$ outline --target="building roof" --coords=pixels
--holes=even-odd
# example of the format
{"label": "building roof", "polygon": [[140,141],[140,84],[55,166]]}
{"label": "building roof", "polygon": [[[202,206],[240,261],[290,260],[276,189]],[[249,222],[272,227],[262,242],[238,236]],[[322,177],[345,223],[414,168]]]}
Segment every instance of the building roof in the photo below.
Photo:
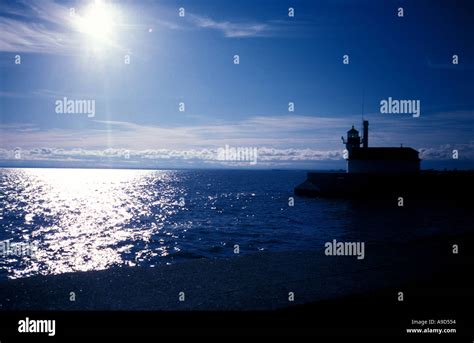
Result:
{"label": "building roof", "polygon": [[358,132],[354,127],[353,125],[352,128],[347,132],[350,133],[358,133]]}
{"label": "building roof", "polygon": [[396,160],[417,161],[419,160],[418,151],[412,148],[404,147],[370,147],[368,148],[353,148],[350,154],[349,159],[365,160]]}

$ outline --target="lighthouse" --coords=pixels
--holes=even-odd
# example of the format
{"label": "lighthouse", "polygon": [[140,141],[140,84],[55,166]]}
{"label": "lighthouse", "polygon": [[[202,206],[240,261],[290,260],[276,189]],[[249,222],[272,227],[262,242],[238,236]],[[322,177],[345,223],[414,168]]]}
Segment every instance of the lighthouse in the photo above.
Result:
{"label": "lighthouse", "polygon": [[[347,151],[342,155],[346,158],[347,168],[346,172],[309,172],[306,180],[295,188],[295,195],[315,197],[339,197],[381,199],[393,199],[402,195],[412,198],[427,199],[435,199],[441,196],[445,199],[449,198],[453,200],[459,199],[458,189],[463,189],[472,184],[473,172],[446,171],[442,172],[420,170],[420,160],[418,151],[410,147],[369,147],[368,143],[369,139],[368,132],[369,122],[364,120],[362,124],[362,138],[353,126],[347,133],[347,138],[341,137]],[[473,190],[466,190],[467,194],[472,194]]]}
{"label": "lighthouse", "polygon": [[344,137],[341,137],[343,142],[346,146],[346,148],[350,156],[354,148],[360,148],[361,141],[358,130],[354,129],[354,124],[351,129],[347,132],[347,138],[345,141]]}
{"label": "lighthouse", "polygon": [[369,124],[367,120],[363,120],[363,139],[360,138],[359,133],[353,126],[347,133],[347,139],[341,138],[348,152],[347,167],[347,173],[408,173],[419,172],[420,168],[420,160],[418,156],[418,151],[412,148],[398,147],[368,147],[368,128]]}

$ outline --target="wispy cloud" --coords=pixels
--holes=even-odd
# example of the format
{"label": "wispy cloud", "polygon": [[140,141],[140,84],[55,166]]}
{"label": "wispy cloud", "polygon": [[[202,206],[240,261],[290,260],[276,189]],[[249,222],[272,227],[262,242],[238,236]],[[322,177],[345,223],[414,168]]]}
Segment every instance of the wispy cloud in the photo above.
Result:
{"label": "wispy cloud", "polygon": [[[13,161],[16,147],[22,151],[21,160],[89,163],[93,165],[107,165],[114,164],[125,166],[158,167],[194,166],[199,165],[214,166],[237,165],[217,161],[218,150],[228,145],[232,147],[246,147],[258,149],[258,167],[294,166],[317,161],[332,161],[343,163],[341,155],[343,148],[340,137],[348,128],[348,123],[357,122],[359,116],[329,117],[289,115],[285,116],[256,116],[242,121],[214,123],[205,125],[170,127],[144,125],[130,122],[97,120],[91,121],[92,126],[86,130],[82,129],[65,129],[53,128],[40,130],[33,125],[0,125],[0,159]],[[449,141],[420,130],[424,126],[416,121],[401,122],[394,119],[380,119],[372,121],[375,133],[370,136],[372,146],[389,145],[380,136],[388,137],[418,149],[423,160],[452,160],[453,149],[458,150],[460,160],[474,160],[472,136],[460,135],[458,141]],[[465,112],[454,112],[450,114],[433,114],[430,120],[438,126],[449,126],[449,117],[456,122],[470,118],[473,113]]]}
{"label": "wispy cloud", "polygon": [[[324,152],[342,151],[343,147],[340,138],[347,130],[350,124],[359,120],[358,116],[331,117],[317,116],[287,115],[285,116],[258,116],[235,122],[226,122],[189,126],[158,126],[144,125],[130,122],[95,120],[91,121],[87,129],[60,128],[38,129],[32,126],[15,125],[0,126],[1,142],[2,147],[11,149],[18,147],[28,150],[43,147],[54,149],[72,149],[79,148],[87,150],[126,149],[133,151],[144,151],[165,149],[171,151],[188,151],[194,149],[216,149],[227,144],[234,146],[248,146],[275,150],[277,155],[283,151],[288,160],[294,150],[303,151],[309,148],[307,157]],[[371,122],[370,142],[372,146],[393,146],[401,143],[417,148],[426,156],[440,156],[440,146],[449,148],[443,154],[449,154],[452,147],[468,151],[467,145],[473,137],[453,127],[460,132],[457,141],[448,140],[439,135],[433,137],[430,130],[425,128],[422,122],[391,119],[378,119]],[[471,117],[472,113],[466,112],[455,112],[450,114],[438,115],[434,114],[429,121],[440,127],[450,127],[449,119],[459,122],[463,118],[463,122]],[[321,154],[325,158],[329,157],[325,154]]]}
{"label": "wispy cloud", "polygon": [[179,149],[218,147],[227,144],[235,146],[250,146],[284,148],[295,147],[321,146],[318,150],[324,150],[329,145],[340,144],[339,138],[333,136],[334,130],[343,131],[347,125],[347,119],[337,118],[297,116],[286,116],[270,117],[259,116],[236,122],[227,122],[190,126],[153,126],[121,121],[104,121],[96,120],[88,122],[88,129],[79,128],[75,129],[69,128],[50,128],[28,133],[23,132],[11,126],[7,128],[0,126],[1,146],[32,148],[39,147],[63,148],[80,147],[87,149],[96,148],[124,148],[136,150],[154,149],[158,148]]}
{"label": "wispy cloud", "polygon": [[[50,0],[24,1],[21,0],[16,2],[3,5],[0,15],[0,51],[22,53],[20,52],[65,55],[77,54],[84,50],[84,34],[81,34],[80,25],[77,24],[81,18],[81,11],[87,3],[85,2],[79,2],[80,8],[75,8],[71,6],[62,5]],[[109,47],[123,49],[118,43],[111,40],[109,41],[100,41]],[[75,15],[71,15],[71,9],[74,9]]]}
{"label": "wispy cloud", "polygon": [[[70,55],[78,53],[83,43],[81,35],[78,35],[77,18],[71,16],[69,7],[49,0],[23,1],[4,5],[0,14],[0,51],[21,53],[20,52]],[[271,37],[287,33],[302,23],[290,26],[285,20],[277,21],[273,20],[263,21],[250,18],[237,19],[233,18],[215,18],[201,14],[188,12],[184,18],[178,18],[175,11],[172,15],[169,9],[164,8],[163,13],[169,14],[156,19],[150,14],[145,14],[145,18],[141,18],[143,22],[150,22],[170,30],[210,30],[218,32],[227,38],[242,38]],[[120,23],[119,27],[124,28],[135,25]],[[118,42],[109,42],[113,46],[120,48]],[[76,9],[76,15],[80,16],[80,9]]]}
{"label": "wispy cloud", "polygon": [[39,0],[34,2],[28,2],[20,1],[15,4],[14,8],[12,4],[5,4],[0,15],[0,31],[3,33],[0,36],[0,51],[15,52],[56,53],[66,53],[77,48],[77,44],[71,36],[73,31],[72,18],[69,13],[69,8],[50,1]]}
{"label": "wispy cloud", "polygon": [[277,29],[277,26],[266,22],[246,21],[239,22],[225,21],[220,21],[207,17],[194,14],[189,14],[190,20],[195,26],[199,28],[215,30],[221,32],[225,37],[232,38],[238,38],[261,37],[270,36],[276,33]]}
{"label": "wispy cloud", "polygon": [[0,51],[21,53],[19,52],[46,53],[64,53],[73,50],[76,46],[67,34],[47,27],[45,23],[39,23],[25,22],[13,19],[0,17],[0,30],[2,33],[0,36]]}

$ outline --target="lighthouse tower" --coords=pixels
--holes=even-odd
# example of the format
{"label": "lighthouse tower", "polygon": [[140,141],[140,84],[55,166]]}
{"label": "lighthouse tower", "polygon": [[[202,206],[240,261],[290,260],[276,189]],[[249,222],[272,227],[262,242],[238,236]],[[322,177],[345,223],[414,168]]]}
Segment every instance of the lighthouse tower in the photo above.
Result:
{"label": "lighthouse tower", "polygon": [[359,137],[359,132],[352,125],[352,128],[348,131],[347,132],[347,140],[344,140],[344,137],[341,137],[343,142],[346,146],[347,151],[349,152],[350,157],[354,148],[360,148],[361,142],[360,135]]}

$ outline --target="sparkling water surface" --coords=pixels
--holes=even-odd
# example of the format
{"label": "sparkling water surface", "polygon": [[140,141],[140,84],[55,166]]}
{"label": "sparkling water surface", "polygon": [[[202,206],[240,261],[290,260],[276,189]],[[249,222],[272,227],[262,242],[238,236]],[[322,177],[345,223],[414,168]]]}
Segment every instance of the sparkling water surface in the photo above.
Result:
{"label": "sparkling water surface", "polygon": [[112,266],[127,265],[153,266],[200,258],[229,256],[234,255],[234,246],[239,245],[240,254],[257,253],[261,251],[284,251],[321,249],[325,242],[333,239],[365,241],[407,240],[444,231],[464,230],[470,227],[472,218],[462,209],[449,209],[434,211],[430,209],[415,209],[403,211],[395,206],[381,206],[345,200],[310,199],[294,197],[294,206],[288,206],[294,187],[306,179],[305,171],[202,170],[37,169],[0,169],[0,241],[14,243],[32,243],[34,254],[30,256],[0,255],[0,278],[16,278],[34,275],[106,269]]}

